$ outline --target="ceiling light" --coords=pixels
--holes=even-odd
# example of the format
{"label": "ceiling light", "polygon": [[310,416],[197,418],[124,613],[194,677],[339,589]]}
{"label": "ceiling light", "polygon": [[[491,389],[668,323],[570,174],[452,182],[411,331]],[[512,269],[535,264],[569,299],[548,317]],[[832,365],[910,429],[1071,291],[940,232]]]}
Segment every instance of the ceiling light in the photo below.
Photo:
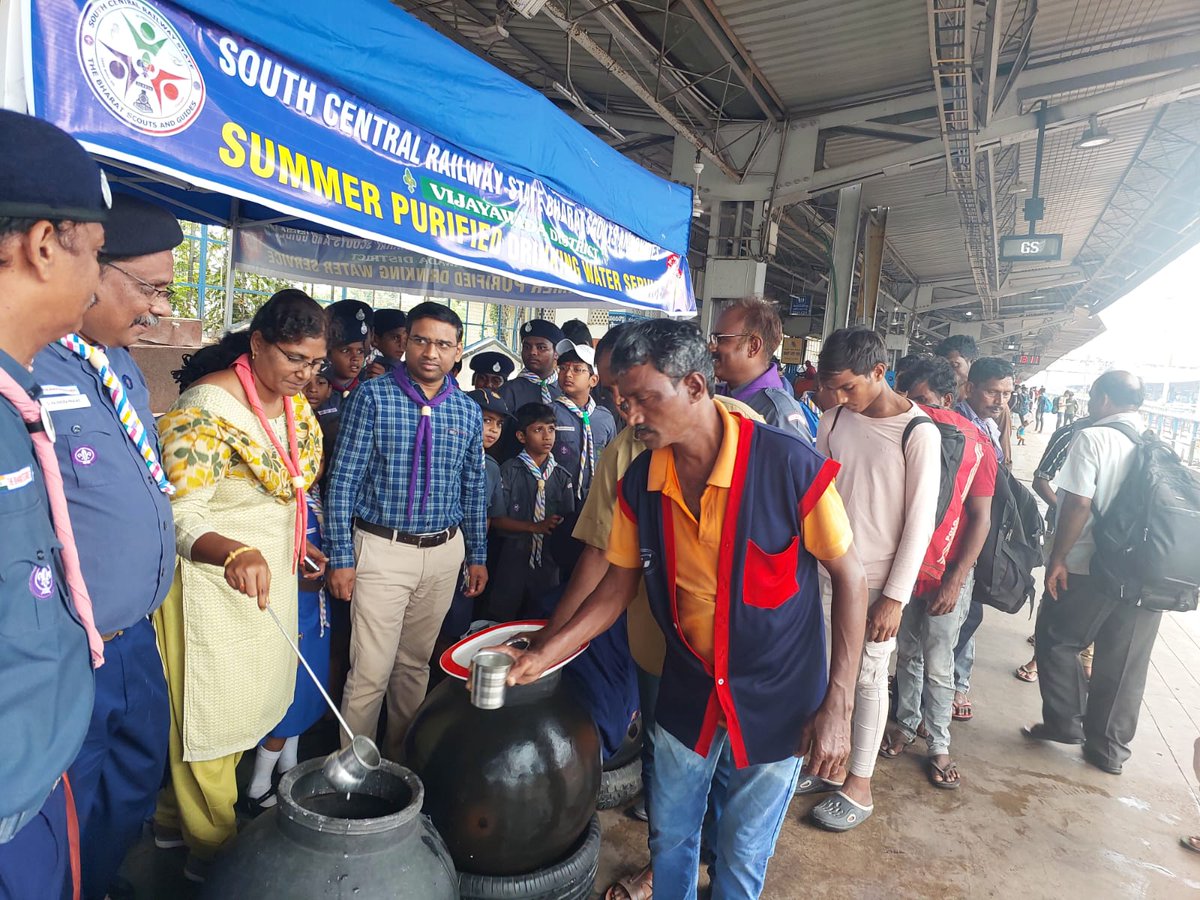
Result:
{"label": "ceiling light", "polygon": [[964,313],[965,317],[969,318],[973,317],[973,311],[969,310],[968,310]]}
{"label": "ceiling light", "polygon": [[1013,182],[1009,189],[1009,193],[1013,195],[1027,194],[1031,192],[1030,186],[1020,178],[1019,178]]}
{"label": "ceiling light", "polygon": [[1095,149],[1113,143],[1116,139],[1099,123],[1096,115],[1091,115],[1088,120],[1088,126],[1075,143],[1075,148],[1086,149]]}
{"label": "ceiling light", "polygon": [[1007,350],[1011,351],[1015,351],[1017,349],[1017,345],[1016,340],[1010,339],[1007,343]]}

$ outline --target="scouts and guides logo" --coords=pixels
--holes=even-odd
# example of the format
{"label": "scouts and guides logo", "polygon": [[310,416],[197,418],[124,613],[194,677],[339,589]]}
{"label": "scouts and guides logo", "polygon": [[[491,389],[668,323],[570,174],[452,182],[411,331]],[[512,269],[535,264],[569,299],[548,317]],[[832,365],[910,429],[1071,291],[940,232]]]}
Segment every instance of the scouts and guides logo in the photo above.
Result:
{"label": "scouts and guides logo", "polygon": [[197,119],[205,102],[205,86],[198,67],[181,36],[159,10],[140,0],[94,0],[83,9],[78,28],[77,50],[83,73],[94,94],[112,114],[138,131],[151,136],[165,136],[182,132]]}

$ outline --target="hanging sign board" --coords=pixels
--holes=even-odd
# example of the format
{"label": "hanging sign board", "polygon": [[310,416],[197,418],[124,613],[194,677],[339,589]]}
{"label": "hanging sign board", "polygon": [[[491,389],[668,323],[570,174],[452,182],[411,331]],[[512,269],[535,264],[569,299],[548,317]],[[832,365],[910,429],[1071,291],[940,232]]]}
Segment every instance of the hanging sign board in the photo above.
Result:
{"label": "hanging sign board", "polygon": [[653,244],[544,184],[536,175],[480,158],[313,75],[302,66],[160,0],[29,0],[30,110],[75,135],[93,153],[176,181],[266,205],[286,215],[486,272],[631,307],[690,316],[695,305],[686,259]]}
{"label": "hanging sign board", "polygon": [[802,337],[790,337],[784,336],[780,353],[780,361],[785,365],[800,365],[804,362],[804,358],[806,339]]}
{"label": "hanging sign board", "polygon": [[1037,261],[1056,261],[1061,259],[1063,246],[1063,234],[1047,234],[1045,235],[1011,235],[1001,237],[999,243],[999,257],[1001,261],[1010,262]]}

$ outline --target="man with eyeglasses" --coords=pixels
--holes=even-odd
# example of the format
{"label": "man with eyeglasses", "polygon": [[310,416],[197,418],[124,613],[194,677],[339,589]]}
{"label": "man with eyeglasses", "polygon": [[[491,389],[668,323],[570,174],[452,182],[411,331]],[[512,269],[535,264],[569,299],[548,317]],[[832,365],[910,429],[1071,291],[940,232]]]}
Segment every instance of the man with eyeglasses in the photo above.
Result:
{"label": "man with eyeglasses", "polygon": [[172,490],[160,465],[157,436],[146,380],[127,349],[172,311],[173,250],[184,238],[176,217],[161,207],[127,195],[115,195],[100,256],[100,278],[94,302],[84,315],[82,328],[43,349],[34,360],[34,375],[43,387],[42,401],[58,436],[54,446],[61,470],[84,578],[92,598],[96,625],[104,640],[106,664],[95,671],[95,702],[89,730],[81,751],[69,770],[81,831],[82,898],[103,898],[114,886],[118,868],[153,809],[167,753],[169,710],[163,668],[149,616],[162,603],[171,585],[175,566],[174,523],[168,496]]}
{"label": "man with eyeglasses", "polygon": [[751,297],[737,300],[725,307],[717,320],[714,332],[709,335],[709,348],[713,358],[716,377],[721,383],[718,392],[742,401],[759,413],[768,424],[796,433],[811,444],[814,440],[804,410],[780,375],[773,357],[782,340],[782,322],[774,304],[762,298]]}

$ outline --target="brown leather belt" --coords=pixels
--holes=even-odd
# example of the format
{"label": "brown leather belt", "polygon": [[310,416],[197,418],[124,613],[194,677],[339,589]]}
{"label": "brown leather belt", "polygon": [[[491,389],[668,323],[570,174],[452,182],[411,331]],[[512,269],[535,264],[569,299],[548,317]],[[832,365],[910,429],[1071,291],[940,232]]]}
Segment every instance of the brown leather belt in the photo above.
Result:
{"label": "brown leather belt", "polygon": [[354,521],[355,527],[365,532],[391,541],[422,548],[430,548],[439,546],[448,542],[457,534],[458,527],[454,526],[439,532],[428,534],[411,534],[377,525],[356,518]]}
{"label": "brown leather belt", "polygon": [[116,638],[124,634],[124,630],[122,629],[108,634],[102,635],[102,641],[106,643],[110,642]]}

